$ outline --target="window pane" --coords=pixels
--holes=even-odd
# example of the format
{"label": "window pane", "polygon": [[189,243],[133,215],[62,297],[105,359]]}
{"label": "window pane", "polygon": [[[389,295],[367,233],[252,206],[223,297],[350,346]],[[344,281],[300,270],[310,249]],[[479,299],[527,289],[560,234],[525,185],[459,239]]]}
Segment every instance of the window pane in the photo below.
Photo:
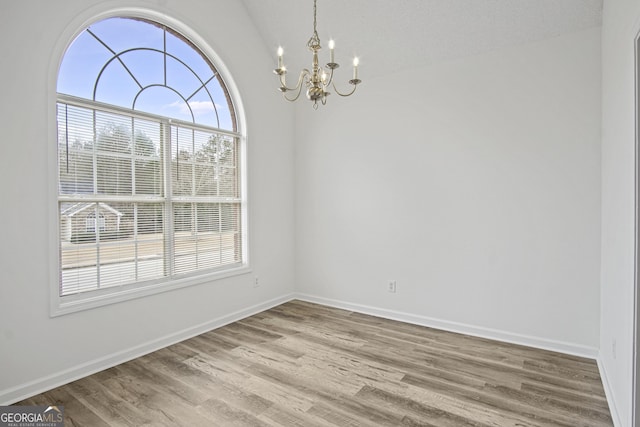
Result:
{"label": "window pane", "polygon": [[185,203],[176,203],[173,208],[174,216],[174,266],[176,274],[185,273],[197,269],[197,265],[198,238],[196,230],[196,217],[194,205]]}
{"label": "window pane", "polygon": [[176,196],[187,196],[192,195],[193,191],[194,169],[194,152],[193,131],[185,128],[171,127],[171,148],[172,162],[171,167],[173,194]]}
{"label": "window pane", "polygon": [[181,128],[172,128],[172,135],[172,175],[175,195],[212,196],[237,197],[236,154],[236,139],[229,137],[201,131],[194,131]]}
{"label": "window pane", "polygon": [[161,128],[160,123],[137,119],[134,122],[134,151],[136,159],[134,164],[135,170],[135,194],[146,195],[153,195],[162,196],[164,186],[162,169]]}
{"label": "window pane", "polygon": [[220,255],[222,264],[234,263],[240,261],[242,252],[241,243],[241,211],[239,203],[224,203],[220,205],[220,227],[222,238],[221,251]]}
{"label": "window pane", "polygon": [[205,125],[221,128],[217,110],[220,107],[214,103],[211,96],[204,87],[202,88],[189,99],[189,103],[194,115],[194,122]]}
{"label": "window pane", "polygon": [[181,62],[171,56],[167,56],[166,67],[167,65],[167,85],[175,89],[179,93],[183,94],[187,98],[199,90],[200,87],[204,84],[199,77],[189,65],[185,65],[184,60],[180,58]]}
{"label": "window pane", "polygon": [[135,106],[135,110],[142,111],[157,115],[169,117],[189,122],[193,121],[193,117],[188,105],[180,95],[168,88],[160,85],[161,86],[152,86],[141,91],[136,100]]}
{"label": "window pane", "polygon": [[154,195],[161,196],[163,191],[163,183],[161,161],[157,159],[141,160],[137,159],[135,165],[135,193],[139,195]]}
{"label": "window pane", "polygon": [[131,133],[132,119],[126,116],[110,113],[100,112],[96,112],[95,116],[96,142],[96,150],[104,152],[131,153]]}
{"label": "window pane", "polygon": [[95,100],[101,102],[121,106],[127,108],[133,108],[133,102],[141,87],[118,60],[113,60],[105,66],[103,73],[96,77],[95,88]]}
{"label": "window pane", "polygon": [[64,144],[60,144],[59,157],[59,165],[60,177],[59,186],[61,194],[93,194],[93,151],[90,146],[85,145],[81,143],[76,143],[68,147]]}
{"label": "window pane", "polygon": [[88,110],[62,104],[58,104],[58,150],[59,188],[60,194],[92,194],[94,190],[93,145],[93,135],[92,114]]}
{"label": "window pane", "polygon": [[220,140],[219,142],[221,155],[219,161],[220,164],[225,166],[234,167],[237,163],[237,139],[226,136],[220,136]]}
{"label": "window pane", "polygon": [[138,48],[122,54],[118,58],[126,67],[132,76],[130,78],[136,81],[139,89],[163,82],[164,76],[164,63],[165,55],[160,51],[149,50],[144,48]]}
{"label": "window pane", "polygon": [[197,270],[214,268],[235,263],[240,261],[241,249],[238,244],[240,240],[240,231],[239,204],[199,203],[175,203],[174,207],[175,229],[175,268],[177,274]]}
{"label": "window pane", "polygon": [[219,79],[215,78],[208,83],[207,87],[213,98],[216,102],[218,117],[220,124],[217,126],[221,129],[236,131],[236,123],[233,114],[233,108],[228,93],[221,83]]}
{"label": "window pane", "polygon": [[96,77],[105,63],[113,56],[111,52],[94,37],[89,32],[83,32],[75,39],[65,55],[61,64],[57,85],[57,92],[62,93],[69,94],[87,99],[92,99]]}
{"label": "window pane", "polygon": [[138,281],[159,278],[165,276],[164,254],[165,248],[163,203],[109,203],[99,202],[97,203],[60,203],[61,276],[61,294],[64,295],[122,285]]}
{"label": "window pane", "polygon": [[238,169],[230,167],[221,167],[220,169],[218,182],[219,192],[219,196],[230,197],[238,197],[239,192],[238,189],[238,185],[236,173]]}
{"label": "window pane", "polygon": [[134,134],[134,151],[136,155],[154,159],[160,158],[161,150],[161,141],[162,127],[160,123],[141,119],[135,119],[134,124],[135,131]]}
{"label": "window pane", "polygon": [[132,190],[131,159],[105,155],[97,155],[97,193],[107,195],[132,195]]}
{"label": "window pane", "polygon": [[179,58],[189,66],[203,81],[207,81],[213,74],[212,66],[206,61],[201,53],[192,47],[190,43],[186,42],[185,38],[174,33],[167,33],[166,41],[167,45],[167,53],[168,53]]}
{"label": "window pane", "polygon": [[162,204],[139,204],[137,207],[137,233],[136,237],[137,251],[137,280],[149,279],[163,277],[168,273],[164,264],[165,255],[164,218],[164,208]]}
{"label": "window pane", "polygon": [[115,17],[106,19],[92,24],[89,29],[101,40],[113,50],[118,53],[128,49],[143,47],[163,50],[163,31],[162,27],[158,25],[154,25],[149,21],[137,19]]}

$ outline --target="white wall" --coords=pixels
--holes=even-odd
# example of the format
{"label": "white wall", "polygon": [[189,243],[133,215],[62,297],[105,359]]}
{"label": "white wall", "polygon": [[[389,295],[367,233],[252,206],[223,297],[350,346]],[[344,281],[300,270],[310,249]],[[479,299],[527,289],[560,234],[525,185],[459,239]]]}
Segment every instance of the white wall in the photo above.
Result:
{"label": "white wall", "polygon": [[[2,202],[0,239],[0,404],[13,401],[72,378],[172,341],[276,303],[293,292],[293,111],[279,98],[271,72],[272,61],[239,2],[228,0],[89,1],[85,0],[0,1],[1,55],[0,79],[3,83],[0,123],[3,133],[0,172]],[[125,5],[149,9],[177,19],[207,40],[229,69],[243,98],[248,125],[250,232],[252,273],[189,288],[54,318],[49,317],[49,215],[55,214],[55,207],[49,206],[49,181],[56,178],[48,170],[48,144],[52,144],[50,122],[55,104],[55,76],[61,50],[84,22],[101,13]],[[253,289],[253,276],[260,276],[260,288]]]}
{"label": "white wall", "polygon": [[[613,63],[605,71],[604,211],[602,325],[600,320],[600,33],[598,29],[391,76],[395,79],[367,79],[365,57],[360,72],[365,81],[355,97],[343,99],[333,95],[327,107],[314,112],[309,104],[297,105],[295,131],[292,111],[273,90],[272,61],[240,4],[231,0],[35,0],[0,2],[3,97],[0,119],[4,137],[0,178],[17,185],[2,187],[0,240],[0,405],[131,356],[141,351],[280,301],[296,289],[307,296],[398,313],[449,327],[581,353],[594,353],[601,342],[605,353],[613,336],[618,337],[618,361],[602,356],[623,413],[628,412],[629,380],[629,237],[632,176],[632,146],[627,137],[629,118],[616,115],[627,112],[629,82],[619,84],[613,70],[631,73],[627,51],[615,50],[619,21],[628,31],[633,0],[616,6],[615,20],[609,15],[604,47]],[[48,150],[56,49],[91,16],[126,5],[152,9],[180,20],[208,41],[228,67],[243,97],[249,128],[249,189],[252,274],[50,319],[48,307],[49,229]],[[390,295],[386,290],[387,280],[397,280],[399,292]],[[623,136],[606,136],[619,128],[617,120],[624,120]],[[261,288],[251,286],[257,274]]]}
{"label": "white wall", "polygon": [[[298,106],[296,154],[296,289],[313,300],[331,302],[439,326],[596,357],[599,340],[600,181],[600,28],[595,29],[376,79],[367,79],[366,57],[361,61],[362,84],[357,95],[346,99],[330,98],[328,106],[313,112],[310,105]],[[387,293],[387,280],[397,280],[397,294]]]}
{"label": "white wall", "polygon": [[[631,426],[632,396],[634,261],[634,157],[635,153],[634,128],[634,39],[640,29],[640,3],[635,0],[607,1],[604,6],[602,46],[603,62],[602,171],[602,266],[601,339],[601,365],[613,402],[613,409],[617,414],[620,426]],[[614,342],[616,349],[614,356]]]}

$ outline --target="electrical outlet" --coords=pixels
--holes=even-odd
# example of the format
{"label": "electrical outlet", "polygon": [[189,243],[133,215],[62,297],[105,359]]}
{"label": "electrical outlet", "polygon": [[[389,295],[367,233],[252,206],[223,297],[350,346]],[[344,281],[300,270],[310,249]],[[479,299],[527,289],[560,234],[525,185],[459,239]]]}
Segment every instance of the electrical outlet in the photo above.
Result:
{"label": "electrical outlet", "polygon": [[254,279],[254,288],[256,288],[260,286],[259,278],[256,276]]}
{"label": "electrical outlet", "polygon": [[396,293],[397,288],[395,279],[393,280],[388,282],[388,292],[392,293]]}

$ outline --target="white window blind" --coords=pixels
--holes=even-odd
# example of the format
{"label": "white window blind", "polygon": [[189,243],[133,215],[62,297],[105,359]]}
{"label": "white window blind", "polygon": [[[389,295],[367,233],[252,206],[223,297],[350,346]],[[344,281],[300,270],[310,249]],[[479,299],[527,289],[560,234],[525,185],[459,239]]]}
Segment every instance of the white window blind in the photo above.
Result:
{"label": "white window blind", "polygon": [[57,103],[58,145],[58,199],[60,242],[60,297],[115,287],[134,286],[152,281],[160,282],[241,265],[243,261],[241,203],[239,176],[239,137],[235,133],[193,124],[181,123],[153,115],[105,107],[95,102],[68,98]]}

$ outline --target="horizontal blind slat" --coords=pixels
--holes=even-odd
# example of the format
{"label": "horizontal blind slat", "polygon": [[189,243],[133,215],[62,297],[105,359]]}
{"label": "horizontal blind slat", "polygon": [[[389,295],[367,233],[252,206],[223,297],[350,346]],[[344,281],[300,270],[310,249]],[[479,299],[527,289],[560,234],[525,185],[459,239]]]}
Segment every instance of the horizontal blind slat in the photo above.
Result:
{"label": "horizontal blind slat", "polygon": [[[166,254],[167,242],[172,246],[174,274],[178,276],[235,265],[242,261],[240,207],[237,156],[238,137],[190,127],[167,126],[153,120],[74,105],[58,103],[58,118],[59,209],[61,262],[61,296],[138,283],[146,280],[169,279]],[[171,191],[165,196],[163,126],[170,130],[169,166]],[[171,203],[172,230],[165,228],[165,203]],[[232,199],[231,203],[220,203],[221,199]]]}

